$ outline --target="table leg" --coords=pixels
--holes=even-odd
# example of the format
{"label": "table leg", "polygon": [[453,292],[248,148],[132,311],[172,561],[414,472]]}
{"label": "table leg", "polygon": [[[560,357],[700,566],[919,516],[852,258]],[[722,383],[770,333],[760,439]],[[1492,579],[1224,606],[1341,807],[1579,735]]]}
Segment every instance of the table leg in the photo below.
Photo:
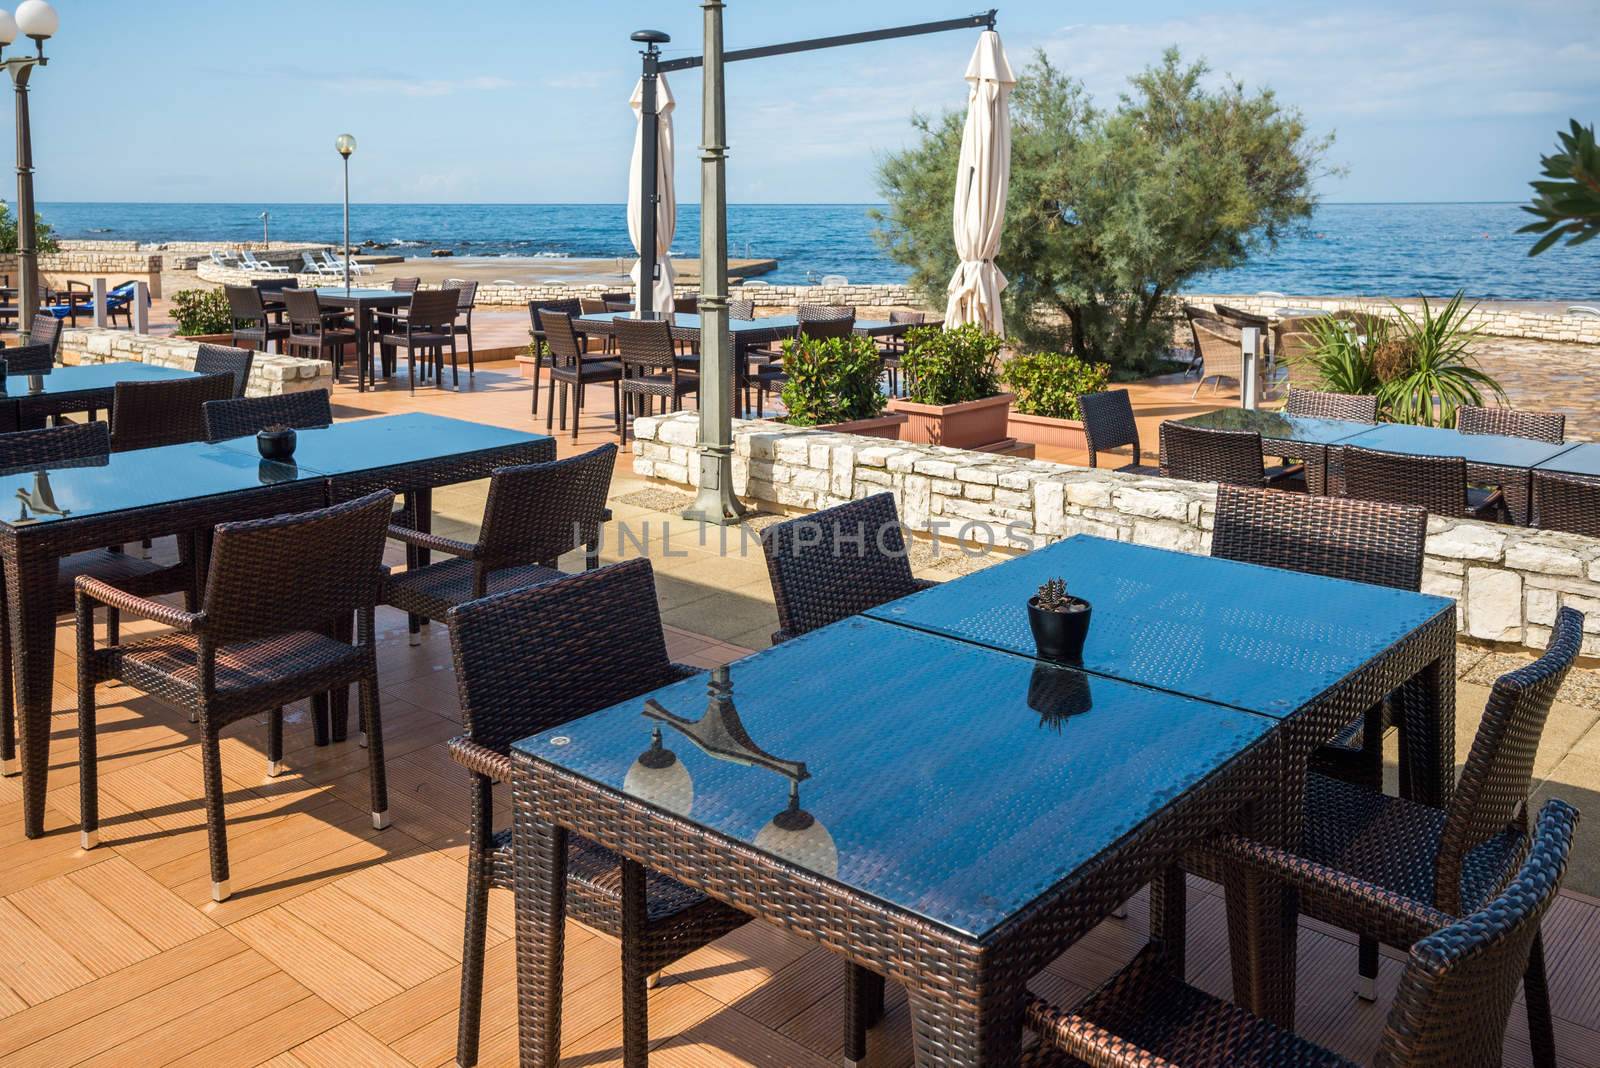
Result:
{"label": "table leg", "polygon": [[512,788],[514,808],[513,834],[518,1017],[521,1064],[533,1068],[556,1068],[559,1061],[564,941],[566,866],[566,830],[542,822],[531,815],[528,795],[531,787],[520,767],[514,771]]}
{"label": "table leg", "polygon": [[913,1032],[914,1062],[918,1068],[975,1068],[979,1066],[1007,1066],[1016,1064],[1021,1052],[1025,998],[1022,991],[995,990],[988,984],[977,984],[980,989],[989,988],[989,993],[979,994],[969,990],[945,992],[942,997],[926,992],[908,992]]}
{"label": "table leg", "polygon": [[1453,793],[1455,768],[1455,646],[1452,640],[1436,660],[1400,688],[1392,698],[1402,734],[1404,759],[1401,764],[1402,794],[1412,800],[1437,808],[1447,806]]}
{"label": "table leg", "polygon": [[17,544],[15,552],[6,562],[5,579],[11,636],[23,775],[24,830],[28,838],[42,837],[48,776],[56,617],[53,602],[58,563],[56,556],[25,544]]}
{"label": "table leg", "polygon": [[[372,373],[367,308],[358,300],[355,309],[355,322],[357,357],[358,392],[365,392],[367,377]],[[373,381],[375,387],[376,381],[375,375]]]}
{"label": "table leg", "polygon": [[[1234,1001],[1276,1024],[1292,1031],[1295,1011],[1298,910],[1298,894],[1278,880],[1231,866],[1224,877]],[[1273,797],[1257,803],[1247,815],[1246,834],[1261,840],[1291,848],[1300,842],[1309,751],[1283,748]]]}

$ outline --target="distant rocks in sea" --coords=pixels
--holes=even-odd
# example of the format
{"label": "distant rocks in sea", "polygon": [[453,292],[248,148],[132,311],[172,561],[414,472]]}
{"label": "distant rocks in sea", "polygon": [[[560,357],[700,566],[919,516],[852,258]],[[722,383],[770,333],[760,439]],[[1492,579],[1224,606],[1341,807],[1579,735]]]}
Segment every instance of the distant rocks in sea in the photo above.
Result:
{"label": "distant rocks in sea", "polygon": [[431,255],[434,257],[450,257],[454,255],[453,249],[436,248],[431,251]]}

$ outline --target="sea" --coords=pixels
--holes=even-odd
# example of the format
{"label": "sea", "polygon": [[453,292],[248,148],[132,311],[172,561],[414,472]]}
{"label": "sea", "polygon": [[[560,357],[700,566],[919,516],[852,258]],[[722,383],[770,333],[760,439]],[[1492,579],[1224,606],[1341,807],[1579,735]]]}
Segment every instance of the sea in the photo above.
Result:
{"label": "sea", "polygon": [[[1261,251],[1242,267],[1197,277],[1186,287],[1190,292],[1384,296],[1447,295],[1461,289],[1476,299],[1600,300],[1600,240],[1572,250],[1558,246],[1535,258],[1527,256],[1533,237],[1515,232],[1531,218],[1512,203],[1388,204],[1326,204],[1273,249]],[[437,248],[463,256],[606,258],[631,257],[623,204],[354,204],[351,209],[352,243],[373,242],[404,255],[428,256]],[[872,204],[735,204],[729,206],[730,256],[776,259],[778,268],[763,278],[775,284],[801,284],[835,274],[857,283],[904,281],[909,271],[887,257],[873,239]],[[339,204],[104,203],[42,203],[40,213],[62,237],[153,241],[234,241],[260,239],[265,211],[273,240],[337,241],[342,227]],[[674,255],[698,255],[699,205],[679,207]]]}

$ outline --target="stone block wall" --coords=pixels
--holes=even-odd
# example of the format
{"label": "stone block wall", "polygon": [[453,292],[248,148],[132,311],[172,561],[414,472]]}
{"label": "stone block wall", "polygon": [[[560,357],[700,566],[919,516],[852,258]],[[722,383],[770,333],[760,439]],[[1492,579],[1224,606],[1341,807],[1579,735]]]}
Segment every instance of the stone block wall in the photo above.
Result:
{"label": "stone block wall", "polygon": [[[153,297],[160,297],[163,257],[159,254],[126,250],[97,248],[68,248],[64,242],[62,252],[40,254],[38,258],[39,271],[45,285],[65,290],[69,281],[81,282],[91,286],[95,277],[105,277],[110,287],[129,280],[145,281]],[[16,253],[0,254],[0,273],[9,277],[14,285],[20,275]]]}
{"label": "stone block wall", "polygon": [[[1209,552],[1217,486],[793,427],[769,421],[735,420],[734,491],[742,497],[786,511],[811,511],[884,491],[894,493],[902,520],[909,528],[976,551],[1018,552],[1078,533],[1203,554]],[[1558,607],[1567,604],[1587,613],[1584,655],[1600,657],[1600,539],[1459,519],[1430,517],[1423,590],[1456,599],[1459,633],[1478,642],[1544,648]],[[636,419],[634,471],[640,475],[690,487],[698,484],[696,413]]]}
{"label": "stone block wall", "polygon": [[[1522,307],[1513,301],[1481,305],[1467,315],[1466,322],[1490,335],[1600,345],[1600,316],[1573,315],[1540,307]],[[1292,307],[1330,311],[1357,310],[1398,320],[1398,313],[1388,300],[1332,297],[1278,297],[1184,294],[1185,301],[1203,306],[1218,302],[1259,314],[1267,314],[1280,307]],[[1421,302],[1414,300],[1399,300],[1394,302],[1409,315],[1421,315]],[[1433,301],[1436,311],[1442,302]]]}
{"label": "stone block wall", "polygon": [[[68,327],[62,331],[61,352],[64,362],[93,364],[129,360],[192,371],[199,343],[182,338],[141,335],[124,330]],[[254,358],[246,389],[247,396],[275,395],[315,389],[332,390],[332,363],[325,361],[258,352]]]}

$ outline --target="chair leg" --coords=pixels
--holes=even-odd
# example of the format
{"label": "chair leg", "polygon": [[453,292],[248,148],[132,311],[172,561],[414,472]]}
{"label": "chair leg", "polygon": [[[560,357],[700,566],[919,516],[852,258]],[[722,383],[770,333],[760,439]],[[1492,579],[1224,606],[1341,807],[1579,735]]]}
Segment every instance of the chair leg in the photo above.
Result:
{"label": "chair leg", "polygon": [[8,619],[4,618],[5,610],[3,592],[0,592],[0,768],[5,776],[13,776],[19,773],[16,749],[15,700],[13,689],[12,656],[10,628]]}
{"label": "chair leg", "polygon": [[218,733],[207,717],[203,717],[202,755],[209,842],[210,848],[211,890],[213,901],[225,901],[231,894],[226,836],[224,794]]}
{"label": "chair leg", "polygon": [[475,367],[473,341],[469,322],[465,335],[467,342],[467,350],[469,369],[469,378],[475,377]]}
{"label": "chair leg", "polygon": [[1524,988],[1532,1061],[1535,1068],[1555,1068],[1557,1061],[1542,931],[1535,934],[1524,978]]}
{"label": "chair leg", "polygon": [[459,375],[457,349],[454,332],[452,333],[450,339],[451,368],[452,372],[452,384],[453,388],[459,389]]}
{"label": "chair leg", "polygon": [[574,407],[571,434],[574,441],[578,438],[579,424],[585,398],[585,385],[581,378],[573,386],[574,398]]}
{"label": "chair leg", "polygon": [[[535,340],[534,345],[534,369],[531,408],[531,414],[536,417],[538,412],[538,398],[542,366],[542,344]],[[471,364],[470,345],[470,336],[469,339],[469,369]]]}
{"label": "chair leg", "polygon": [[490,816],[492,803],[491,784],[481,776],[474,776],[471,840],[469,860],[458,1018],[458,1031],[456,1064],[461,1068],[472,1068],[477,1063],[486,947],[486,929],[491,861],[484,848],[492,835]]}
{"label": "chair leg", "polygon": [[[361,717],[366,729],[369,769],[372,823],[375,830],[384,830],[390,825],[388,807],[381,721],[376,673],[375,669],[359,683],[360,693]],[[368,641],[370,645],[371,624],[367,621]]]}
{"label": "chair leg", "polygon": [[[96,728],[96,700],[95,687],[89,667],[89,658],[80,659],[78,705],[79,716],[80,782],[80,847],[86,850],[94,848],[98,843],[97,733]],[[92,646],[92,638],[87,644],[80,635],[79,644],[80,655],[84,653],[86,645]]]}
{"label": "chair leg", "polygon": [[846,1063],[853,1066],[861,1064],[865,1060],[867,1049],[867,1032],[879,1023],[883,1015],[884,978],[873,970],[851,963],[846,965],[846,1005],[843,1055]]}
{"label": "chair leg", "polygon": [[1359,939],[1358,954],[1358,970],[1359,974],[1357,996],[1364,1001],[1371,1002],[1376,1000],[1376,985],[1379,963],[1379,943],[1375,940],[1364,936]]}
{"label": "chair leg", "polygon": [[[548,394],[546,408],[547,423],[546,428],[547,434],[552,431],[555,412],[556,394],[557,383],[552,375],[548,387]],[[534,391],[537,392],[537,384]]]}
{"label": "chair leg", "polygon": [[620,436],[623,421],[625,417],[622,406],[622,398],[620,388],[620,380],[613,380],[614,404],[614,428]]}
{"label": "chair leg", "polygon": [[276,778],[282,771],[283,743],[283,709],[280,705],[268,714],[267,733],[267,777]]}

